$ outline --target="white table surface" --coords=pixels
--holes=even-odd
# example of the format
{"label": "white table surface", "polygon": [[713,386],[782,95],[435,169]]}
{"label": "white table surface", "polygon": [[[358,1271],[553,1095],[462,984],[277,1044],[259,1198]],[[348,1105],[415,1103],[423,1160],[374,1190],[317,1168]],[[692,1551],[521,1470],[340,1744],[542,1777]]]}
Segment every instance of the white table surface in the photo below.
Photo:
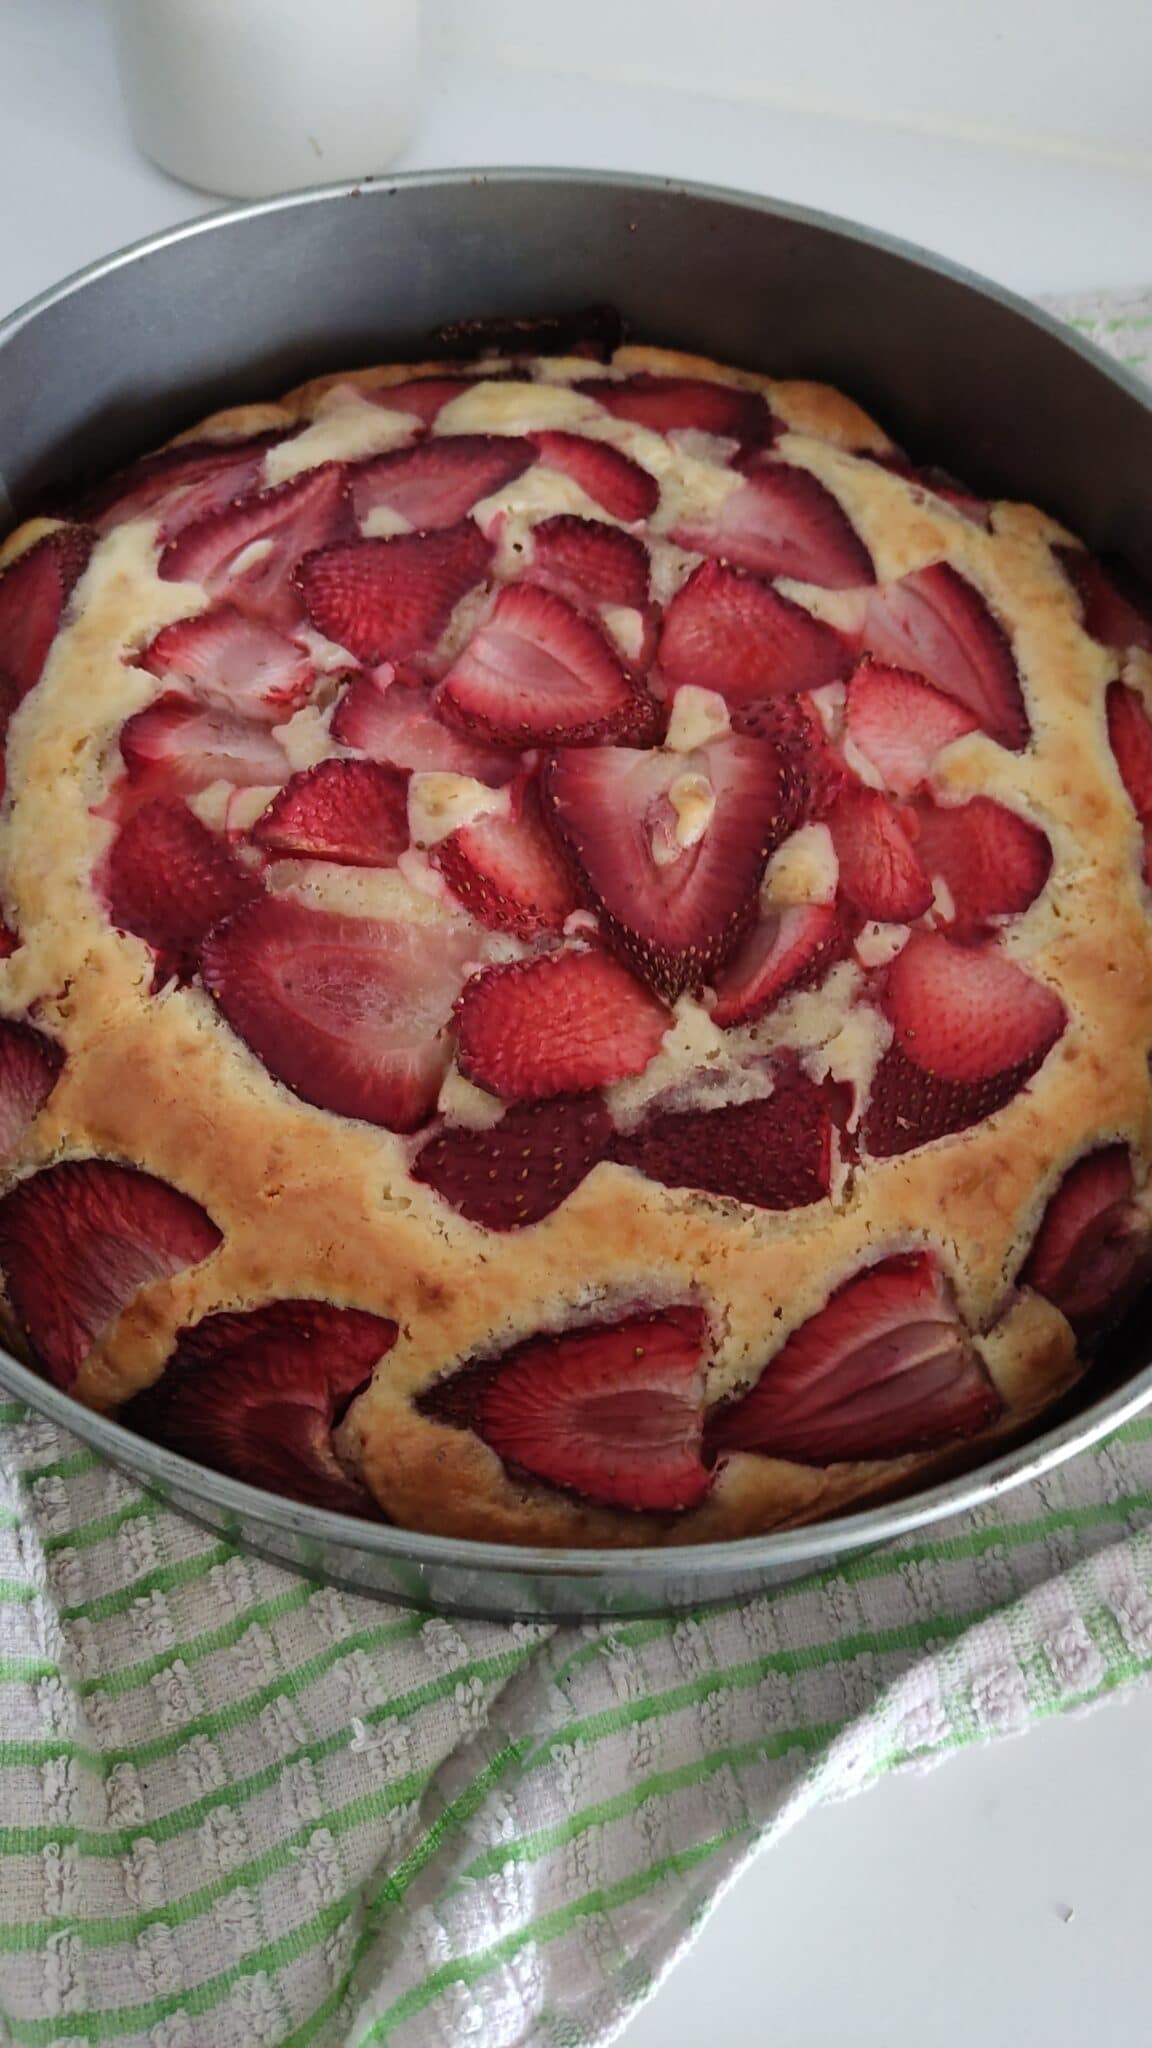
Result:
{"label": "white table surface", "polygon": [[[1152,1690],[1079,1719],[1049,1723],[1019,1740],[965,1753],[929,1774],[890,1780],[845,1806],[818,1811],[766,1854],[719,1906],[695,1949],[628,2031],[626,2048],[696,2048],[719,2035],[732,2048],[823,2048],[835,2041],[861,2048],[1002,2048],[1039,2040],[1048,2048],[1147,2048],[1152,1975],[1144,1849],[1152,1834]],[[1027,293],[1066,291],[1152,280],[1152,181],[1134,171],[816,116],[789,115],[560,76],[484,74],[444,64],[427,83],[425,119],[403,168],[449,164],[562,163],[641,170],[710,179],[833,209],[923,242]],[[0,314],[97,255],[213,205],[137,159],[125,134],[97,0],[0,0]]]}

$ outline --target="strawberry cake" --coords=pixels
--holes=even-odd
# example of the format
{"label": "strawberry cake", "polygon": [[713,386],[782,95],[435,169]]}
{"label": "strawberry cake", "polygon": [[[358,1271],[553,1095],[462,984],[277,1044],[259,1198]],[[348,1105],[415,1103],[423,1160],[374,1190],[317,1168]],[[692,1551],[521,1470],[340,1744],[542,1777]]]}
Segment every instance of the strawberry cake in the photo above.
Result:
{"label": "strawberry cake", "polygon": [[655,349],[495,355],[349,373],[211,419],[53,518],[28,521],[0,551],[0,896],[0,1263],[5,1341],[78,1399],[210,1467],[297,1499],[430,1532],[557,1545],[661,1544],[725,1538],[809,1520],[924,1483],[1024,1431],[1090,1367],[1093,1339],[1130,1304],[1152,1267],[1152,981],[1146,872],[1152,831],[1152,622],[1070,533],[1032,506],[979,500],[940,471],[915,467],[846,396]]}

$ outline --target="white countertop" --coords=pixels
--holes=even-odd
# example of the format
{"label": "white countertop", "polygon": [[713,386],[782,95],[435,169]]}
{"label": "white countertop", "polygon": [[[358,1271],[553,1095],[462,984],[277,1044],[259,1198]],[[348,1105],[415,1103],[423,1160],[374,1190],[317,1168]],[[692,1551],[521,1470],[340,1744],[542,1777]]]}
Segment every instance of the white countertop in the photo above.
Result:
{"label": "white countertop", "polygon": [[[1039,2039],[1049,2048],[1146,2048],[1152,1984],[1142,1847],[1152,1831],[1152,1690],[1081,1719],[1049,1723],[1023,1739],[963,1754],[929,1775],[890,1780],[845,1806],[816,1813],[767,1853],[718,1908],[695,1950],[628,2032],[626,2048],[694,2048],[720,2033],[729,2048],[823,2048],[835,2041],[861,2048],[999,2048]],[[712,180],[826,207],[923,242],[1025,292],[1059,292],[1152,280],[1152,178],[1132,168],[818,115],[788,113],[543,72],[488,72],[444,65],[428,85],[425,118],[403,168],[448,164],[553,163],[641,170]],[[214,205],[137,159],[125,134],[96,0],[0,0],[0,314],[95,256]]]}

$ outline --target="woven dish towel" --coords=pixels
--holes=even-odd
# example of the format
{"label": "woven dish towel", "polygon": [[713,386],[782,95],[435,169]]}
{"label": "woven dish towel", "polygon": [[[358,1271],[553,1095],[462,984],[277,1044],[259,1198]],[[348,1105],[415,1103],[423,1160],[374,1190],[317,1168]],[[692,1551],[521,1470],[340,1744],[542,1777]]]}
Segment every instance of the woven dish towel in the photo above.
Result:
{"label": "woven dish towel", "polygon": [[[1152,1420],[1135,1423],[1058,1473],[981,1512],[772,1596],[667,1620],[564,1629],[423,1618],[321,1587],[248,1557],[165,1509],[54,1427],[14,1403],[0,1405],[0,2038],[50,2048],[108,2041],[138,2048],[586,2048],[607,2041],[660,1979],[739,1866],[816,1801],[862,1787],[883,1771],[1023,1727],[1033,1718],[1093,1701],[1152,1672]],[[1063,312],[1125,361],[1152,374],[1152,294],[1064,302]]]}

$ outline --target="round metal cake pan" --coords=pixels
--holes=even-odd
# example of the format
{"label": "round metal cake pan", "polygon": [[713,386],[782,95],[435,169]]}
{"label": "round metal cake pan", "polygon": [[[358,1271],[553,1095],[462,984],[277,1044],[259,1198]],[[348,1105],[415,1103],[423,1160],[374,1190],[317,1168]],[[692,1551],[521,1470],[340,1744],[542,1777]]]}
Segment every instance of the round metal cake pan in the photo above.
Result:
{"label": "round metal cake pan", "polygon": [[[620,309],[634,337],[776,374],[830,380],[876,414],[913,457],[944,464],[981,492],[1038,501],[1099,551],[1120,553],[1152,580],[1152,403],[1125,370],[1025,302],[928,253],[833,217],[734,192],[631,176],[547,170],[433,173],[320,189],[199,219],[93,265],[0,323],[0,531],[79,476],[112,468],[220,406],[267,397],[322,370],[425,355],[430,332],[458,319],[565,312],[606,301]],[[211,1473],[85,1410],[0,1350],[0,1387],[63,1426],[175,1506],[260,1554],[373,1595],[435,1608],[512,1617],[648,1613],[750,1594],[977,1506],[1047,1471],[1131,1418],[1152,1400],[1152,1305],[1145,1301],[1104,1345],[1073,1402],[1025,1444],[914,1496],[813,1526],[725,1544],[653,1550],[538,1550],[425,1536],[297,1505]]]}

